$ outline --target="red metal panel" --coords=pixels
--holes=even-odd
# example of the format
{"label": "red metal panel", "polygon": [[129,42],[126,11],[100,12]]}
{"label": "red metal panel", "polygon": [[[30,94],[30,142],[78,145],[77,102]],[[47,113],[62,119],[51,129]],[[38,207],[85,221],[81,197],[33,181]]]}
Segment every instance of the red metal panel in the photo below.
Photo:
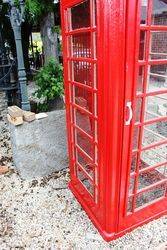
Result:
{"label": "red metal panel", "polygon": [[[157,138],[158,131],[154,130],[155,124],[159,124],[161,130],[167,120],[167,116],[163,114],[158,115],[150,109],[154,98],[162,98],[162,105],[166,99],[167,89],[159,88],[148,89],[151,80],[150,75],[163,78],[164,68],[167,63],[167,59],[161,58],[157,52],[150,53],[152,32],[167,32],[167,26],[157,22],[152,16],[153,0],[144,1],[140,0],[84,0],[61,0],[61,6],[64,62],[64,75],[69,153],[71,180],[69,185],[74,194],[98,229],[104,238],[109,241],[118,237],[138,226],[154,218],[166,213],[167,199],[164,195],[166,187],[166,180],[161,170],[167,163],[162,154],[158,161],[149,162],[147,158],[148,152],[153,149],[166,146],[166,137],[162,134]],[[140,25],[141,10],[141,3],[145,9],[145,3],[148,3],[146,15]],[[150,198],[153,191],[157,193],[156,202],[150,204]],[[149,133],[153,133],[156,139],[145,141]],[[146,192],[150,195],[146,196],[147,204],[141,202]],[[127,212],[128,198],[131,203],[131,207]],[[150,179],[143,185],[143,178]],[[132,122],[129,118],[134,111]],[[147,105],[150,101],[151,105]]]}
{"label": "red metal panel", "polygon": [[[68,1],[62,0],[61,5],[62,20],[63,28],[64,68],[66,95],[67,119],[69,139],[71,164],[71,179],[70,186],[77,198],[87,211],[105,239],[113,237],[117,229],[119,194],[119,179],[120,175],[119,166],[120,153],[119,149],[120,145],[122,120],[120,118],[121,116],[123,120],[123,113],[124,97],[123,86],[118,83],[123,82],[124,50],[124,28],[125,7],[123,1],[98,1],[90,0],[90,27],[82,27],[72,30],[66,28],[71,26],[70,21],[70,8],[83,1]],[[98,198],[89,196],[78,180],[76,173],[76,148],[81,153],[85,160],[96,165],[97,172],[93,182],[96,192],[95,197],[98,193]],[[90,126],[94,126],[93,121],[97,121],[97,135],[92,135],[84,131],[84,126],[81,127],[74,122],[75,116],[75,111],[70,114],[71,110],[80,110],[82,115],[86,115],[92,119]],[[88,154],[83,149],[81,144],[77,144],[74,135],[77,128],[83,136],[87,136],[87,140],[91,138],[92,143],[98,150],[98,163],[94,156]],[[82,94],[82,88],[86,94],[89,90],[93,95],[97,94],[97,99],[92,102],[91,109],[88,110],[85,105],[80,105],[69,96],[73,95],[75,85],[79,88],[78,96]],[[97,80],[98,86],[93,86],[90,84],[85,83],[86,75],[81,70],[80,63],[91,63],[92,67],[97,66]],[[91,37],[91,49],[86,57],[85,54],[81,57],[77,50],[86,46],[90,42],[83,42],[83,36],[79,34],[87,34],[89,33]],[[75,54],[71,56],[71,40],[69,41],[69,36],[75,36],[82,37],[82,46],[75,47]],[[68,76],[71,69],[68,62],[78,62],[79,78],[73,79]],[[92,14],[94,11],[97,16],[97,27],[95,24]],[[93,46],[97,45],[97,56],[96,58]],[[97,114],[91,112],[97,104]],[[87,175],[81,165],[77,163],[77,166]],[[93,43],[94,35],[96,31],[97,41]],[[87,96],[88,103],[91,102]],[[94,4],[96,1],[96,8]]]}
{"label": "red metal panel", "polygon": [[[153,0],[147,1],[133,1],[135,12],[132,9],[132,1],[128,2],[129,7],[128,12],[130,16],[127,16],[127,21],[132,22],[127,26],[131,25],[131,31],[127,32],[127,56],[130,52],[132,46],[135,46],[130,58],[126,57],[126,61],[129,65],[129,67],[135,73],[127,71],[128,77],[130,77],[130,81],[126,83],[126,97],[130,92],[132,95],[131,99],[133,104],[133,113],[141,111],[141,114],[136,122],[134,117],[130,126],[124,128],[124,139],[129,146],[124,145],[123,150],[123,161],[122,167],[124,168],[128,167],[126,174],[122,169],[122,178],[127,181],[122,181],[121,190],[120,216],[119,231],[130,230],[137,226],[142,224],[167,212],[166,183],[166,174],[165,170],[167,166],[165,154],[166,154],[167,138],[156,132],[157,127],[155,127],[158,122],[166,124],[167,116],[159,116],[150,111],[149,110],[151,106],[148,102],[148,97],[155,98],[159,96],[162,100],[162,95],[166,94],[164,99],[167,100],[167,88],[157,91],[151,91],[147,89],[149,84],[154,84],[154,82],[150,82],[149,71],[150,73],[150,65],[158,65],[159,69],[167,63],[167,59],[150,59],[151,47],[152,49],[151,31],[157,32],[167,30],[167,26],[156,26],[152,25],[152,21]],[[139,65],[144,66],[144,81],[142,93],[137,93],[137,78]],[[140,24],[141,5],[147,3],[147,16],[146,25]],[[145,31],[146,32],[145,47],[139,47],[141,37],[140,36],[140,30]],[[142,101],[141,107],[137,110],[136,101],[140,97]],[[133,149],[133,141],[138,135],[137,149]],[[133,164],[134,168],[134,172],[130,174],[131,163],[133,158],[136,159]],[[141,49],[144,49],[144,58],[139,60],[137,56],[141,56]],[[154,142],[155,136],[161,136],[161,140]],[[152,130],[145,130],[146,125],[155,128]],[[162,155],[161,153],[160,146],[164,148]],[[140,132],[138,134],[134,133],[135,129]],[[131,194],[129,194],[129,187],[132,189]],[[132,40],[128,43],[128,36]],[[148,133],[146,138],[144,132]],[[153,150],[152,156],[149,156]],[[160,75],[157,73],[156,77]]]}
{"label": "red metal panel", "polygon": [[[63,25],[64,69],[65,67],[64,75],[66,94],[67,117],[70,158],[72,157],[71,166],[71,173],[72,171],[70,186],[77,198],[85,208],[99,228],[103,228],[104,227],[103,223],[105,214],[102,210],[105,205],[103,201],[103,193],[100,187],[103,180],[100,177],[99,165],[100,155],[97,155],[100,143],[99,133],[99,119],[101,115],[99,111],[100,101],[98,103],[98,108],[97,105],[99,86],[97,86],[99,77],[96,72],[97,64],[97,58],[95,53],[96,49],[95,35],[97,32],[97,27],[94,20],[95,12],[95,1],[91,0],[89,1],[62,1],[61,6],[62,21]],[[72,11],[76,8],[79,12],[83,5],[87,5],[90,16],[90,20],[85,24],[82,23],[83,19],[80,20],[72,26],[70,21]],[[79,18],[77,11],[72,20]],[[88,190],[88,184],[89,180],[92,188]],[[92,154],[88,149],[89,145],[91,145]],[[68,28],[66,27],[73,27],[74,29]],[[73,44],[71,47],[71,40]],[[85,179],[87,182],[85,185]]]}

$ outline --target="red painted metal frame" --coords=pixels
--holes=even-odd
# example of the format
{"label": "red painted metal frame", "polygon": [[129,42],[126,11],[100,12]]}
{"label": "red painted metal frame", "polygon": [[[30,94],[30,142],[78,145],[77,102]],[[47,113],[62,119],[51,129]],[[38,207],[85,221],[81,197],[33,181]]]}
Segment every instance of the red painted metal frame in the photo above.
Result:
{"label": "red painted metal frame", "polygon": [[[144,206],[139,208],[135,208],[136,200],[136,196],[147,191],[151,190],[161,184],[166,184],[166,180],[162,180],[138,191],[138,182],[139,174],[155,169],[160,166],[164,166],[167,162],[160,163],[143,169],[139,169],[139,164],[141,152],[152,148],[155,146],[167,144],[167,140],[166,140],[143,147],[142,144],[143,130],[143,126],[151,124],[160,121],[166,121],[167,117],[161,117],[146,121],[144,120],[145,106],[145,101],[142,102],[142,107],[141,122],[135,122],[135,116],[130,127],[124,127],[124,142],[127,144],[123,146],[122,170],[122,177],[121,186],[120,206],[119,229],[121,231],[128,231],[132,229],[164,214],[167,214],[167,198],[165,197],[158,199],[151,204],[147,204]],[[136,108],[135,103],[137,98],[142,97],[144,101],[147,96],[153,96],[159,94],[167,93],[167,90],[162,91],[146,92],[147,79],[148,65],[155,65],[166,64],[167,60],[149,60],[150,36],[150,30],[157,31],[167,31],[167,26],[152,26],[151,21],[152,8],[153,0],[148,0],[148,6],[147,25],[140,25],[140,6],[141,2],[136,0],[137,1],[127,1],[127,14],[126,47],[126,66],[128,69],[126,73],[126,83],[125,100],[130,99],[133,103],[133,112]],[[141,95],[136,93],[136,89],[138,69],[140,65],[145,65],[144,82],[144,91]],[[138,61],[140,36],[140,30],[144,30],[147,31],[145,59],[141,61],[139,59]],[[140,128],[139,143],[139,148],[136,150],[132,150],[133,131],[135,126]],[[138,152],[137,168],[134,173],[130,174],[132,155],[133,152]],[[133,175],[135,178],[135,182],[133,194],[128,195],[130,179]],[[127,213],[127,200],[129,195],[132,199],[132,209],[131,213]],[[129,147],[125,146],[129,144]],[[126,169],[126,173],[123,169]]]}
{"label": "red painted metal frame", "polygon": [[[132,152],[132,134],[134,126],[139,126],[150,124],[150,121],[143,122],[136,124],[133,123],[129,126],[125,126],[126,114],[126,103],[132,100],[135,110],[136,90],[136,78],[138,65],[153,64],[164,64],[163,60],[149,61],[148,58],[144,61],[138,61],[139,34],[140,30],[167,30],[162,26],[154,26],[146,25],[140,27],[139,13],[139,7],[140,1],[136,0],[96,0],[96,5],[97,25],[95,26],[92,21],[92,16],[90,27],[82,28],[73,30],[69,30],[70,22],[70,8],[82,2],[81,0],[61,0],[62,31],[63,39],[64,74],[68,139],[70,166],[70,172],[71,180],[69,186],[72,191],[87,213],[105,240],[109,241],[123,235],[134,228],[162,215],[167,212],[167,200],[166,198],[139,210],[133,209],[132,213],[127,214],[126,210],[130,176],[130,164]],[[71,50],[69,44],[69,36],[86,32],[92,34],[97,33],[97,57],[84,58],[71,56]],[[97,64],[97,76],[98,86],[94,88],[88,85],[84,85],[69,78],[70,72],[72,66],[69,66],[71,61],[86,62],[90,62],[93,66]],[[73,102],[71,98],[73,95],[73,86],[77,86],[88,91],[94,95],[97,94],[97,114],[93,113]],[[74,123],[76,110],[80,110],[94,121],[96,121],[98,126],[97,131],[97,136],[90,135]],[[98,151],[98,162],[95,162],[94,153],[93,158],[84,152],[76,142],[75,131],[78,131],[90,141]],[[97,172],[96,176],[90,176],[81,165],[77,163],[76,156],[77,151],[88,161],[93,165]],[[94,193],[93,198],[78,179],[76,168],[79,168],[85,175],[94,187]],[[90,0],[90,12],[93,13],[93,4],[94,0]],[[136,200],[137,182],[135,185],[135,192],[131,197]],[[156,118],[156,122],[167,118]],[[146,97],[145,92],[138,97]],[[158,94],[158,92],[154,92],[147,95],[153,95]],[[154,170],[159,165],[148,168]],[[137,170],[134,176],[139,175],[139,170]],[[91,46],[91,51],[95,50]],[[143,150],[140,146],[139,151]],[[143,168],[140,172],[145,171]]]}

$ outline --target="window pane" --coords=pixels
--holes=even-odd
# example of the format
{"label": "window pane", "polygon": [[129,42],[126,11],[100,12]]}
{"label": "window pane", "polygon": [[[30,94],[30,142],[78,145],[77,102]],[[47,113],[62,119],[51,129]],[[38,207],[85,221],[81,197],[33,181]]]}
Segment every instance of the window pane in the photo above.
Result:
{"label": "window pane", "polygon": [[71,76],[69,76],[69,80],[81,83],[87,85],[96,89],[98,88],[97,73],[97,66],[87,62],[78,62],[74,61],[69,63],[69,69],[71,72]]}
{"label": "window pane", "polygon": [[143,173],[139,175],[138,188],[138,189],[142,189],[158,182],[166,179],[165,173],[166,167],[167,166],[161,166],[161,167],[151,170],[150,170],[147,172]]}
{"label": "window pane", "polygon": [[133,194],[134,192],[135,178],[134,176],[130,178],[129,192],[129,194]]}
{"label": "window pane", "polygon": [[165,197],[166,188],[166,184],[164,184],[159,186],[158,186],[153,189],[146,192],[142,193],[137,196],[136,204],[136,208],[138,208],[149,203],[151,203],[162,197]]}
{"label": "window pane", "polygon": [[93,112],[92,107],[93,109],[93,94],[89,91],[83,88],[81,88],[76,86],[72,87],[74,88],[74,103],[75,103],[83,108],[84,108],[89,111],[92,112]]}
{"label": "window pane", "polygon": [[137,159],[137,153],[133,153],[131,161],[131,173],[132,173],[136,171]]}
{"label": "window pane", "polygon": [[78,168],[77,169],[77,174],[78,178],[82,184],[91,195],[93,196],[94,192],[94,190],[93,186],[90,182],[90,181],[83,171]]}
{"label": "window pane", "polygon": [[166,0],[153,0],[153,9],[152,20],[152,24],[157,25],[167,25],[167,4]]}
{"label": "window pane", "polygon": [[94,135],[93,129],[94,123],[94,122],[88,115],[83,112],[79,110],[75,109],[75,120],[76,118],[75,124],[87,133],[92,136]]}
{"label": "window pane", "polygon": [[80,132],[77,129],[76,132],[76,144],[85,152],[93,159],[94,151],[94,146],[90,140]]}
{"label": "window pane", "polygon": [[82,34],[77,34],[72,36],[72,56],[75,57],[87,57],[87,58],[91,57],[91,34],[89,33],[80,33]]}
{"label": "window pane", "polygon": [[157,32],[151,32],[151,47],[150,58],[153,59],[167,59],[167,32],[159,32],[155,31]]}
{"label": "window pane", "polygon": [[140,122],[141,118],[141,114],[142,104],[142,98],[137,98],[136,103],[135,116],[135,120],[136,122]]}
{"label": "window pane", "polygon": [[140,41],[139,56],[139,60],[143,60],[145,57],[145,52],[146,38],[146,32],[145,31],[141,31],[140,34]]}
{"label": "window pane", "polygon": [[156,164],[165,163],[167,159],[167,144],[162,144],[164,145],[154,147],[150,149],[146,150],[145,150],[141,153],[140,166],[141,169],[147,167],[151,166],[155,166]]}
{"label": "window pane", "polygon": [[94,176],[94,164],[93,164],[82,155],[81,153],[77,152],[77,161],[85,170],[93,179]]}
{"label": "window pane", "polygon": [[146,126],[144,126],[143,139],[143,145],[148,146],[150,144],[162,141],[166,139],[167,139],[167,121],[160,121]]}
{"label": "window pane", "polygon": [[92,77],[91,70],[92,72],[92,67],[91,63],[80,61],[76,61],[72,63],[73,65],[73,80],[77,82],[82,83],[87,85],[92,86]]}
{"label": "window pane", "polygon": [[139,127],[135,126],[133,132],[132,148],[134,150],[138,148],[139,140],[139,134],[140,130]]}
{"label": "window pane", "polygon": [[137,93],[143,93],[143,89],[144,79],[144,67],[142,66],[140,66],[139,69],[137,83]]}
{"label": "window pane", "polygon": [[98,78],[97,73],[97,66],[95,63],[93,66],[92,72],[93,70],[93,86],[95,90],[96,88],[97,90],[98,86],[97,76]]}
{"label": "window pane", "polygon": [[93,48],[92,47],[93,50],[93,54],[92,56],[95,60],[97,57],[97,36],[96,32],[92,32],[92,42]]}
{"label": "window pane", "polygon": [[129,197],[128,200],[127,208],[127,212],[132,212],[132,207],[133,201],[133,197]]}
{"label": "window pane", "polygon": [[146,24],[147,14],[147,12],[148,0],[141,0],[141,24]]}
{"label": "window pane", "polygon": [[152,96],[148,96],[146,99],[146,107],[145,116],[145,120],[149,120],[154,119],[160,117],[166,117],[167,115],[167,93],[165,94],[158,95]]}
{"label": "window pane", "polygon": [[89,27],[90,25],[90,1],[88,0],[83,2],[82,3],[75,6],[71,8],[71,21],[72,29],[76,29],[80,28]]}
{"label": "window pane", "polygon": [[154,65],[150,66],[148,73],[149,77],[148,82],[148,86],[147,91],[149,92],[163,90],[167,89],[167,64],[163,64],[165,65]]}

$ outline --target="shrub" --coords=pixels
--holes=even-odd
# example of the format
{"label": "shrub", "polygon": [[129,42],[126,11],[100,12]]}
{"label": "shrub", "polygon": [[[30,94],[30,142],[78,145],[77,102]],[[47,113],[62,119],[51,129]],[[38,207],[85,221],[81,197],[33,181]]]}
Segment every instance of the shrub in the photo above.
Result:
{"label": "shrub", "polygon": [[63,68],[61,64],[57,63],[55,59],[51,58],[46,65],[43,66],[37,74],[35,78],[36,84],[38,87],[38,88],[35,94],[39,99],[43,99],[44,100],[43,102],[38,104],[38,110],[41,111],[47,111],[49,102],[50,101],[54,99],[62,96],[64,91],[63,86]]}

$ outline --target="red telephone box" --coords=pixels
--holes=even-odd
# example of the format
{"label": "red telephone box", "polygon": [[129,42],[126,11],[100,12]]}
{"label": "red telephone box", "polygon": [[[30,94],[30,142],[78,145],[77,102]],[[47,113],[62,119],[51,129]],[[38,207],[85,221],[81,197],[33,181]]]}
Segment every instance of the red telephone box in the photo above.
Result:
{"label": "red telephone box", "polygon": [[167,213],[167,184],[166,180],[167,174],[167,0],[61,0],[62,27],[64,62],[64,75],[66,102],[68,137],[71,179],[70,188],[106,241],[114,239],[151,220],[159,217]]}

